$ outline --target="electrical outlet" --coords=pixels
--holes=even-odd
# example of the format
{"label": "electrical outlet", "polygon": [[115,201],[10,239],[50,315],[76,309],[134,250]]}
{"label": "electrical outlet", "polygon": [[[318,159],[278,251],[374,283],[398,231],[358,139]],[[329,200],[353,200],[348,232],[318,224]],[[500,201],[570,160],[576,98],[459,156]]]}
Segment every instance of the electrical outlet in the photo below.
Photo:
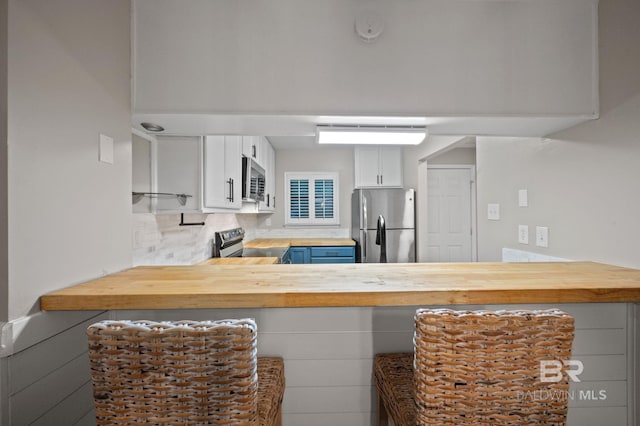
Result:
{"label": "electrical outlet", "polygon": [[529,229],[528,225],[519,225],[518,228],[518,242],[522,244],[528,244],[529,242]]}
{"label": "electrical outlet", "polygon": [[548,247],[548,227],[537,226],[536,229],[536,246],[543,247]]}

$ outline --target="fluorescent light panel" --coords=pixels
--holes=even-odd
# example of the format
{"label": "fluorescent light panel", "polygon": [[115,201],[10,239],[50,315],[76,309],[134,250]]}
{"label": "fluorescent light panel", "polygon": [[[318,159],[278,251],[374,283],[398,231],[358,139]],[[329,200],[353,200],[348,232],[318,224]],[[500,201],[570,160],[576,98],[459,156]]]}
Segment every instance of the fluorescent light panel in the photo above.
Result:
{"label": "fluorescent light panel", "polygon": [[317,136],[317,142],[321,144],[359,144],[382,145],[416,145],[421,143],[425,138],[427,134],[426,128],[422,127],[402,126],[317,126],[316,130]]}

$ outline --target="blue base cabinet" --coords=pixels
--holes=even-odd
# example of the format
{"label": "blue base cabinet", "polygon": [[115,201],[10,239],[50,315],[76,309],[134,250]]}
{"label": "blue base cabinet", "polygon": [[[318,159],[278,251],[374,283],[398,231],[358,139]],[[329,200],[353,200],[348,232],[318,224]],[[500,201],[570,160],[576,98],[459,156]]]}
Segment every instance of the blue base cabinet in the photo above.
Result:
{"label": "blue base cabinet", "polygon": [[311,252],[309,247],[290,247],[288,251],[289,253],[290,262],[293,264],[306,264],[311,263]]}
{"label": "blue base cabinet", "polygon": [[351,246],[339,246],[335,247],[311,247],[311,264],[328,263],[355,263],[355,248]]}
{"label": "blue base cabinet", "polygon": [[321,264],[326,263],[355,263],[355,247],[351,246],[337,246],[333,247],[329,246],[324,246],[320,247],[291,247],[289,250],[289,255],[292,263],[297,264]]}

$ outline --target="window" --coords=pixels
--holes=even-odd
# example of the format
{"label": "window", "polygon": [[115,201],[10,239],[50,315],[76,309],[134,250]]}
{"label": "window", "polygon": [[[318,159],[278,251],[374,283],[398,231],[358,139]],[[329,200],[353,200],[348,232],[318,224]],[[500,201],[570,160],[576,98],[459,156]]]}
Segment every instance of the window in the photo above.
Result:
{"label": "window", "polygon": [[338,173],[297,172],[286,172],[285,177],[285,189],[286,199],[285,224],[292,225],[339,225],[338,196]]}

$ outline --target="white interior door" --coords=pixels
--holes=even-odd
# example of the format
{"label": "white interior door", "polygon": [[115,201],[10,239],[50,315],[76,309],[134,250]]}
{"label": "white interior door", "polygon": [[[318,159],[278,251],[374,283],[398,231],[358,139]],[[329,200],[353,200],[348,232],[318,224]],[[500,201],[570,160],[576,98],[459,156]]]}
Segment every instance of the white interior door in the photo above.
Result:
{"label": "white interior door", "polygon": [[473,174],[473,167],[462,167],[448,168],[442,167],[429,167],[427,174],[428,253],[427,262],[469,262],[474,260],[473,239]]}

